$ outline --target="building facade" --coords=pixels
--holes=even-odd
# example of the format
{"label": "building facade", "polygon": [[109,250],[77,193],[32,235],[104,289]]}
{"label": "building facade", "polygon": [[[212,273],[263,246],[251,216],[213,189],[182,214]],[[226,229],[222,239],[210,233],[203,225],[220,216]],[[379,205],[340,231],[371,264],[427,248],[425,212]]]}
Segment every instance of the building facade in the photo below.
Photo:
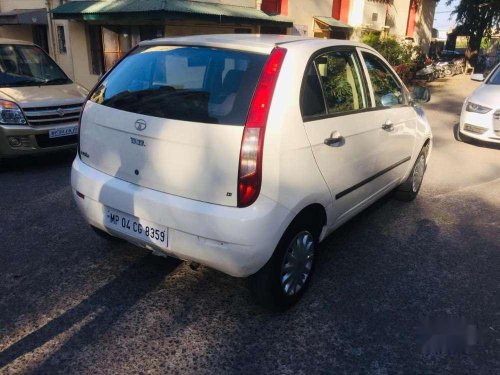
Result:
{"label": "building facade", "polygon": [[[168,36],[178,36],[198,34],[233,33],[281,33],[286,34],[293,24],[288,18],[281,16],[281,2],[253,0],[199,0],[195,1],[177,0],[109,0],[99,1],[37,0],[0,0],[0,38],[20,39],[34,42],[44,47],[70,77],[87,88],[93,87],[103,73],[112,67],[114,63],[142,40]],[[46,16],[43,24],[33,22],[28,19],[18,22],[17,17],[27,11],[37,11]],[[34,30],[42,29],[45,33],[38,33]],[[17,16],[15,23],[9,19]]]}
{"label": "building facade", "polygon": [[32,41],[44,48],[52,56],[71,78],[88,88],[92,87],[103,73],[141,40],[167,36],[222,33],[282,33],[325,38],[360,39],[365,32],[387,33],[402,39],[410,39],[422,46],[426,52],[431,41],[435,4],[435,0],[199,0],[195,1],[181,0],[103,0],[99,1],[61,0],[0,0],[0,37]]}
{"label": "building facade", "polygon": [[46,6],[47,1],[41,0],[24,0],[21,2],[17,0],[0,0],[0,37],[4,38],[25,40],[34,42],[48,52],[53,52],[49,44],[50,39],[49,34],[50,30],[49,19]]}
{"label": "building facade", "polygon": [[[293,0],[282,0],[282,2],[287,3],[288,15],[294,22],[294,28],[293,33],[318,37],[336,37],[350,29],[346,34],[351,39],[359,40],[365,32],[383,33],[394,36],[400,39],[408,39],[421,46],[424,51],[428,51],[432,37],[432,26],[436,4],[436,0],[323,0],[315,1]],[[325,16],[331,18],[327,25]]]}

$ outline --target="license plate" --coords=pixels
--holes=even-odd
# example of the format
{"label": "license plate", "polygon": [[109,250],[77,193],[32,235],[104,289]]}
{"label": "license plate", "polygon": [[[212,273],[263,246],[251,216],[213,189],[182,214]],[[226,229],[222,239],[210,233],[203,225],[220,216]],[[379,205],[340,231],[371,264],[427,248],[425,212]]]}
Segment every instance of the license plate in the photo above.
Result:
{"label": "license plate", "polygon": [[168,248],[168,228],[133,216],[110,208],[105,208],[105,226],[111,229],[122,233],[127,234],[144,242],[154,244],[162,248]]}
{"label": "license plate", "polygon": [[49,130],[49,138],[56,138],[61,137],[74,135],[78,134],[78,125],[75,126],[67,127],[53,129]]}

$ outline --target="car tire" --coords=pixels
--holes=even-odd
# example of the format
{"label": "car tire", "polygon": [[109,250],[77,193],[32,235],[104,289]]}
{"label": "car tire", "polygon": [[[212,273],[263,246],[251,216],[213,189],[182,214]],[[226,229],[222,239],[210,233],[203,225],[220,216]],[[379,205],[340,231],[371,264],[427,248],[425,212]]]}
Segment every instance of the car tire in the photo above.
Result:
{"label": "car tire", "polygon": [[102,230],[91,225],[91,227],[95,234],[96,234],[103,239],[111,243],[122,243],[126,242],[126,241],[120,238],[113,236],[106,232]]}
{"label": "car tire", "polygon": [[417,196],[421,187],[424,175],[427,167],[427,162],[428,146],[424,146],[420,152],[411,171],[409,176],[406,181],[397,188],[395,197],[399,200],[409,202],[414,200]]}
{"label": "car tire", "polygon": [[300,220],[291,224],[279,242],[270,260],[256,273],[248,278],[250,289],[255,298],[262,306],[273,311],[282,312],[294,305],[302,296],[309,286],[314,269],[314,263],[320,230],[304,220]]}
{"label": "car tire", "polygon": [[455,137],[456,140],[462,142],[463,140],[462,135],[460,131],[460,124],[457,124],[455,127],[454,133]]}

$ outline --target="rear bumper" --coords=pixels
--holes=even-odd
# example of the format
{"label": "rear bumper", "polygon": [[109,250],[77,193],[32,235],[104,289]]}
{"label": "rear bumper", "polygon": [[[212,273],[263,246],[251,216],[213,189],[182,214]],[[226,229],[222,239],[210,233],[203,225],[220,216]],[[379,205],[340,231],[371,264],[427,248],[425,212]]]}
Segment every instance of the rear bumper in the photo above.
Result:
{"label": "rear bumper", "polygon": [[[76,136],[65,137],[49,139],[48,134],[50,129],[74,126],[78,123],[68,123],[63,125],[50,125],[35,127],[37,128],[26,125],[22,126],[0,125],[0,157],[13,157],[17,156],[51,152],[67,149],[71,149],[76,147]],[[13,147],[9,142],[10,137],[15,137],[23,143],[19,146]]]}
{"label": "rear bumper", "polygon": [[[294,217],[292,212],[269,198],[261,195],[255,204],[246,208],[238,208],[211,204],[180,197],[141,187],[105,174],[85,164],[77,157],[73,163],[71,179],[74,198],[82,214],[90,224],[111,234],[152,250],[158,250],[182,259],[195,261],[233,276],[242,277],[248,276],[258,271],[270,258],[282,234]],[[132,238],[107,228],[104,223],[104,207],[110,207],[142,219],[168,227],[169,250],[162,250],[153,245],[139,242]],[[77,195],[76,191],[84,195],[83,199]]]}

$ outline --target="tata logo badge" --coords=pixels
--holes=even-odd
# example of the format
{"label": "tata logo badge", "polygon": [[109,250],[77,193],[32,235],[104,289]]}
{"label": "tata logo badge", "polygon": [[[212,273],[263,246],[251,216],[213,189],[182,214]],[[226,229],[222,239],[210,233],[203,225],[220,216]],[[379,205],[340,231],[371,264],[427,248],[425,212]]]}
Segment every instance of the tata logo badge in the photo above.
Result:
{"label": "tata logo badge", "polygon": [[56,111],[57,114],[61,117],[63,117],[65,115],[65,111],[61,108],[58,108]]}
{"label": "tata logo badge", "polygon": [[147,125],[146,121],[142,119],[138,119],[137,121],[136,119],[135,126],[136,130],[141,131],[145,130],[147,126]]}

